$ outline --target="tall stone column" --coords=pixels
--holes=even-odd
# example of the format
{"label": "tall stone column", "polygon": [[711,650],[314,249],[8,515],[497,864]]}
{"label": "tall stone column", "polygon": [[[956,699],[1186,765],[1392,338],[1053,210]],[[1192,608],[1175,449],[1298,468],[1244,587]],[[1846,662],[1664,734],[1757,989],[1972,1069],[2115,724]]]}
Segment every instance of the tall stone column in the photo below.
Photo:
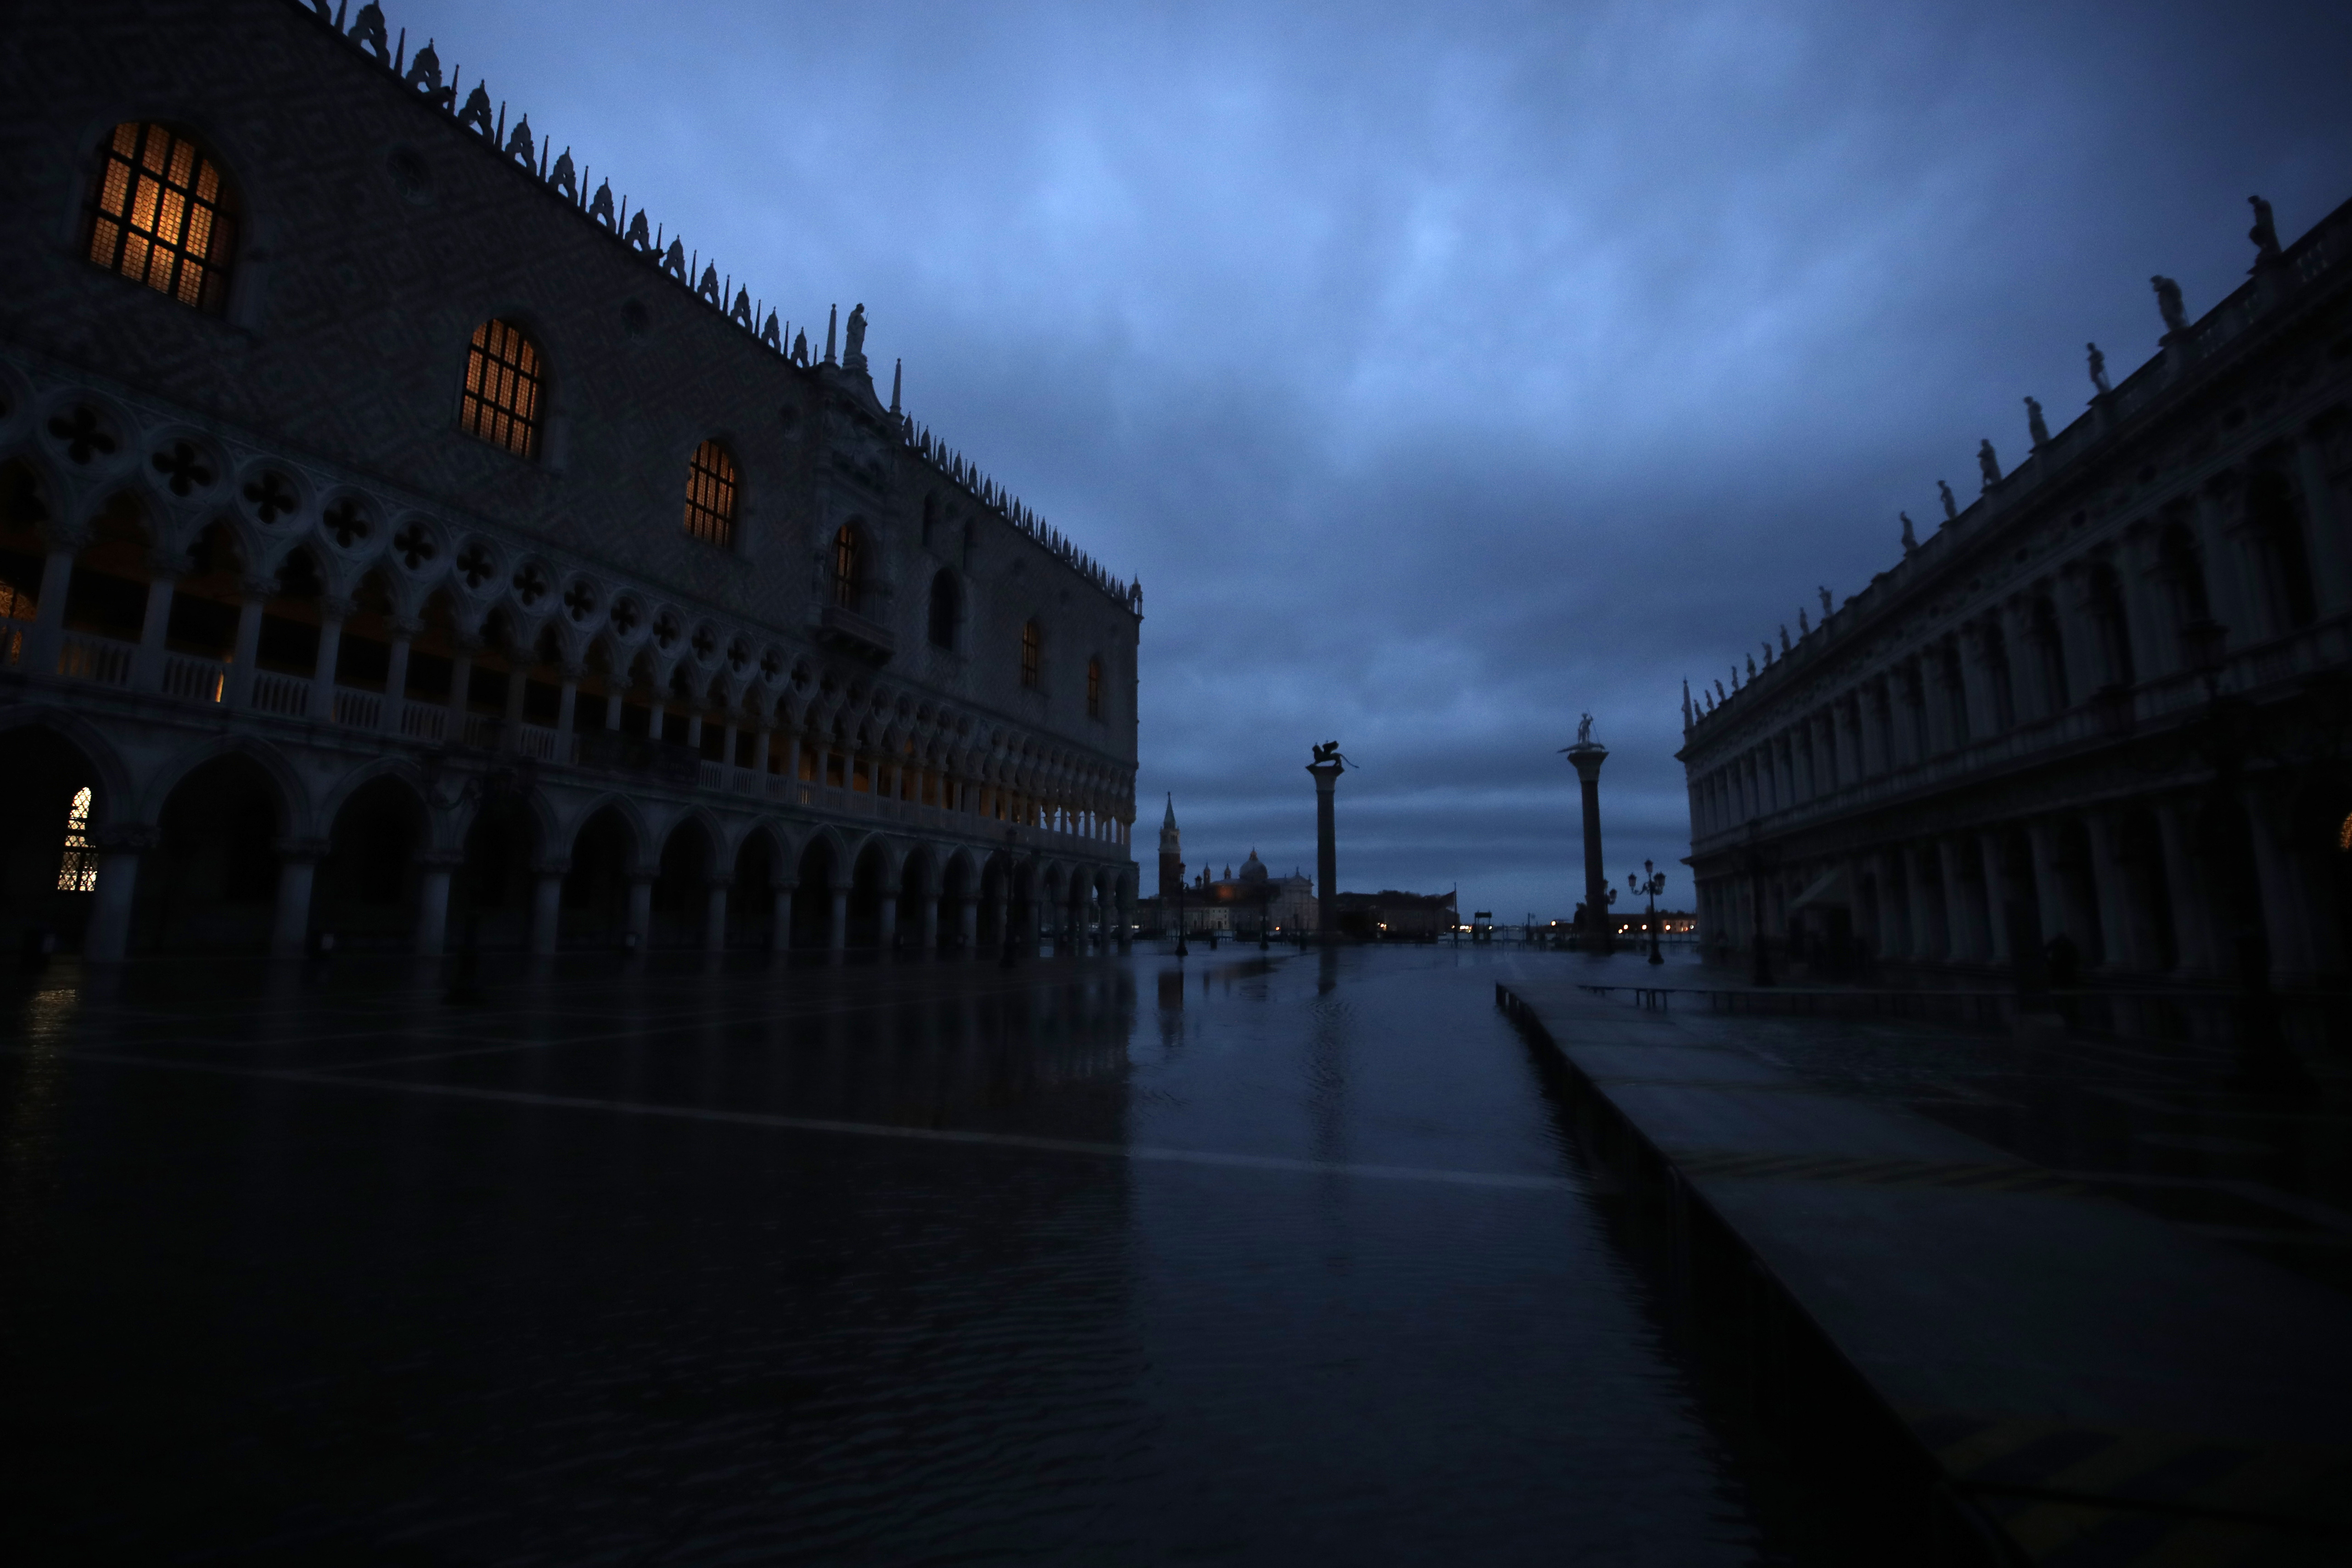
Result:
{"label": "tall stone column", "polygon": [[316,658],[308,700],[308,716],[318,721],[331,721],[333,715],[336,677],[342,628],[355,606],[349,599],[328,597],[319,600],[320,623]]}
{"label": "tall stone column", "polygon": [[452,874],[463,862],[463,855],[456,852],[437,852],[418,856],[421,871],[418,908],[413,943],[418,957],[438,957],[445,952]]}
{"label": "tall stone column", "polygon": [[90,908],[81,952],[86,963],[117,963],[127,956],[137,880],[143,854],[158,842],[157,830],[149,826],[135,825],[102,829],[95,836],[99,853]]}
{"label": "tall stone column", "polygon": [[769,945],[770,952],[783,952],[790,949],[792,930],[792,902],[796,883],[789,879],[776,884],[773,889]]}
{"label": "tall stone column", "polygon": [[703,946],[706,952],[719,952],[725,950],[730,891],[733,879],[729,875],[711,876],[707,882],[707,898],[703,933]]}
{"label": "tall stone column", "polygon": [[1990,957],[1997,965],[2012,963],[2007,910],[2011,895],[2007,883],[1999,831],[1979,834],[1978,843],[1986,895]]}
{"label": "tall stone column", "polygon": [[530,935],[530,951],[536,955],[550,955],[557,952],[560,929],[562,883],[569,868],[568,861],[541,863],[535,870]]}
{"label": "tall stone column", "polygon": [[562,667],[558,711],[555,726],[558,735],[568,739],[559,740],[556,762],[569,761],[568,740],[574,731],[579,685],[587,671],[583,666],[567,663]]}
{"label": "tall stone column", "polygon": [[2298,477],[2303,496],[2305,531],[2318,609],[2322,616],[2352,605],[2352,542],[2347,542],[2336,497],[2326,470],[2324,448],[2310,431],[2299,432],[2294,441]]}
{"label": "tall stone column", "polygon": [[624,938],[633,938],[635,950],[642,952],[650,946],[651,903],[652,888],[658,876],[657,870],[635,868],[628,875],[628,897]]}
{"label": "tall stone column", "polygon": [[2034,883],[2032,892],[2040,922],[2042,941],[2046,943],[2063,931],[2080,949],[2081,938],[2068,929],[2069,922],[2057,869],[2056,826],[2054,820],[2045,817],[2034,819],[2027,825]]}
{"label": "tall stone column", "polygon": [[394,620],[389,623],[390,648],[381,721],[382,731],[388,735],[400,735],[404,730],[406,680],[414,637],[421,628],[419,623],[404,620]]}
{"label": "tall stone column", "polygon": [[453,639],[451,674],[446,741],[454,744],[464,744],[469,706],[473,656],[483,646],[478,637],[459,633]]}
{"label": "tall stone column", "polygon": [[847,883],[836,881],[831,889],[830,913],[826,951],[836,955],[846,951],[847,907],[850,889]]}
{"label": "tall stone column", "polygon": [[1614,948],[1609,933],[1607,879],[1602,855],[1602,840],[1598,788],[1601,769],[1608,755],[1607,749],[1591,738],[1589,718],[1576,744],[1563,750],[1580,779],[1583,849],[1587,941],[1605,953]]}
{"label": "tall stone column", "polygon": [[273,579],[248,576],[240,583],[240,607],[228,680],[227,706],[241,708],[250,706],[257,668],[257,649],[264,607],[275,586]]}
{"label": "tall stone column", "polygon": [[25,671],[46,676],[56,674],[61,651],[68,596],[78,548],[71,543],[60,542],[53,545],[46,555],[35,620],[22,654]]}
{"label": "tall stone column", "polygon": [[939,944],[939,898],[937,893],[926,890],[920,897],[919,906],[920,923],[919,947],[922,952],[935,952]]}
{"label": "tall stone column", "polygon": [[274,914],[271,951],[277,956],[300,956],[307,943],[316,865],[330,847],[325,841],[314,839],[288,839],[279,841],[280,876]]}
{"label": "tall stone column", "polygon": [[1337,902],[1335,784],[1345,770],[1335,751],[1331,759],[1307,765],[1318,793],[1318,941],[1327,945],[1338,942]]}
{"label": "tall stone column", "polygon": [[1950,837],[1942,837],[1936,844],[1938,869],[1942,885],[1946,937],[1944,957],[1952,963],[1979,959],[1972,910],[1969,910],[1960,872],[1963,846]]}
{"label": "tall stone column", "polygon": [[2163,879],[2174,931],[2178,973],[2188,977],[2212,973],[2217,966],[2209,914],[2210,895],[2199,875],[2190,843],[2190,822],[2195,806],[2175,798],[2160,798],[2152,804],[2161,852]]}
{"label": "tall stone column", "polygon": [[878,904],[877,932],[877,948],[885,953],[893,951],[896,945],[898,908],[898,896],[894,890],[885,890],[880,897]]}
{"label": "tall stone column", "polygon": [[175,594],[177,561],[150,559],[150,578],[140,645],[132,682],[135,690],[156,691],[162,687],[165,665],[170,614]]}
{"label": "tall stone column", "polygon": [[967,895],[958,900],[957,912],[960,945],[967,953],[976,949],[979,906],[977,895]]}

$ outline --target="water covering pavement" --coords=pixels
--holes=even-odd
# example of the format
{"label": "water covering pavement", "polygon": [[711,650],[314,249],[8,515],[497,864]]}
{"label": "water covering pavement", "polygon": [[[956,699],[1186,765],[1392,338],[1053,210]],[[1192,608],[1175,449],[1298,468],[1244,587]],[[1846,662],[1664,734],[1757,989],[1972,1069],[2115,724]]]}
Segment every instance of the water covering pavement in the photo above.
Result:
{"label": "water covering pavement", "polygon": [[538,1562],[1744,1563],[1776,1556],[1604,1224],[1525,1046],[1493,1007],[1496,955],[1474,948],[1289,955],[1225,952],[849,966],[593,963],[486,974],[480,999],[457,1003],[405,969],[155,964],[98,986],[66,970],[15,992],[0,1068],[0,1435],[11,1539],[38,1560]]}

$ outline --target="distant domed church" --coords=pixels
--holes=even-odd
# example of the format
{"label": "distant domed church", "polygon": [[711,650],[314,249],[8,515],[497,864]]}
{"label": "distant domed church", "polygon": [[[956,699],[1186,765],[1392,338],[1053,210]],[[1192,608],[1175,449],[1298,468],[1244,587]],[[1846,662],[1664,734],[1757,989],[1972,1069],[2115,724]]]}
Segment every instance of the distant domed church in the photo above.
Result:
{"label": "distant domed church", "polygon": [[1158,896],[1142,901],[1138,919],[1146,934],[1173,934],[1178,929],[1178,910],[1181,909],[1181,928],[1186,933],[1236,932],[1254,937],[1269,925],[1272,934],[1287,937],[1318,931],[1318,909],[1311,879],[1296,870],[1286,877],[1274,877],[1253,847],[1237,873],[1228,863],[1221,879],[1213,879],[1206,868],[1187,882],[1171,795],[1168,799],[1160,831]]}

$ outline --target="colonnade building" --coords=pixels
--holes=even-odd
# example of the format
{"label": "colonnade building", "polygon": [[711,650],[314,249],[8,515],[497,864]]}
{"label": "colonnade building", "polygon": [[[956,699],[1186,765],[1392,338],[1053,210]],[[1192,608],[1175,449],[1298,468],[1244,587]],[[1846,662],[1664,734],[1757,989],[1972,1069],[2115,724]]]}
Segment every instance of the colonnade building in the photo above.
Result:
{"label": "colonnade building", "polygon": [[2312,996],[2306,1026],[2352,973],[2352,207],[2337,210],[2293,246],[2280,247],[2259,204],[2252,277],[2202,318],[2189,321],[2168,280],[2155,280],[2166,329],[2158,355],[2111,389],[2095,348],[2089,410],[2053,436],[2032,407],[2032,455],[2004,477],[1988,443],[1981,496],[1915,546],[1907,522],[1903,561],[1814,626],[1806,615],[1743,680],[1686,705],[1684,749],[1702,930],[1711,952],[1748,960],[1760,935],[1773,958],[1834,973],[1862,963],[1927,981],[2025,976],[2054,953],[2087,984],[2154,995],[2236,984],[2250,973]]}
{"label": "colonnade building", "polygon": [[826,328],[824,351],[602,183],[480,83],[457,80],[378,12],[278,0],[19,7],[0,72],[0,869],[10,931],[44,928],[96,960],[165,951],[299,950],[331,933],[342,947],[933,946],[1128,929],[1141,587],[1121,583],[950,449],[875,393],[861,308]]}

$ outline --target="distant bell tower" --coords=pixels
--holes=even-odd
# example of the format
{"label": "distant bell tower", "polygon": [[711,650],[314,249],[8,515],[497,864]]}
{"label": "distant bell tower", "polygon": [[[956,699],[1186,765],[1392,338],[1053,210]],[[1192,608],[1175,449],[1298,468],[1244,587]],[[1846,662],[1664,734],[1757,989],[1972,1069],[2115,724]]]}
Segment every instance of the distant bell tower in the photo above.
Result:
{"label": "distant bell tower", "polygon": [[1173,810],[1171,792],[1159,838],[1159,897],[1169,900],[1176,896],[1182,886],[1184,868],[1181,855],[1181,837]]}

